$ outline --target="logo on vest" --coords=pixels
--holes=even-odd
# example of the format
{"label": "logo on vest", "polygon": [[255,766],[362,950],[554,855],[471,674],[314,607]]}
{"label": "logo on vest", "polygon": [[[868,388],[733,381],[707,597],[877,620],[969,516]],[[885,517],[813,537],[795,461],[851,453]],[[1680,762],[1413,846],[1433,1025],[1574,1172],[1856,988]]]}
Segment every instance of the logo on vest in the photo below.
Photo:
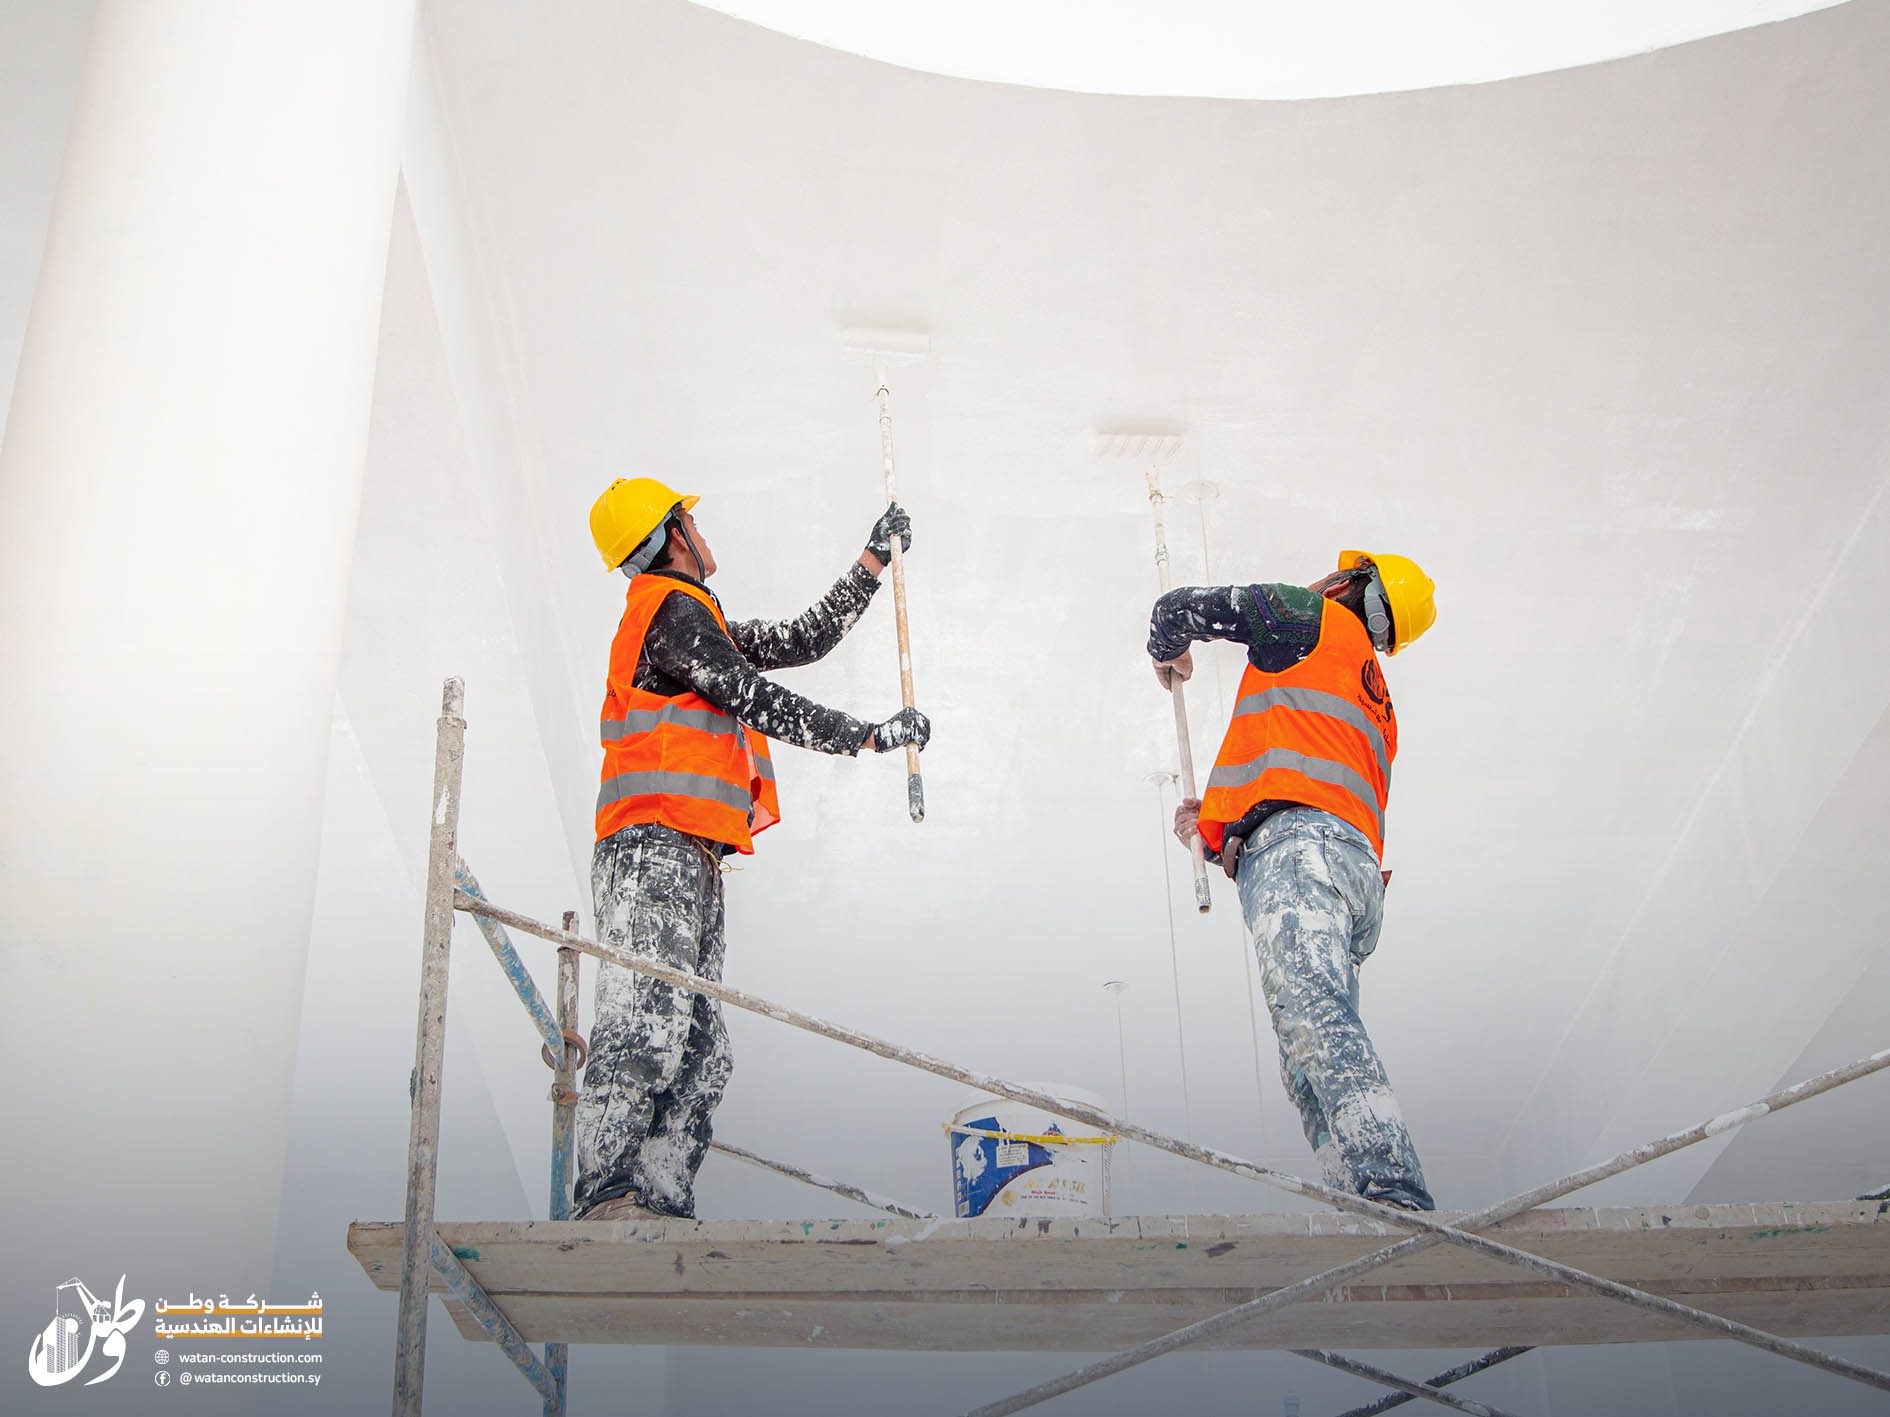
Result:
{"label": "logo on vest", "polygon": [[1361,684],[1365,697],[1359,702],[1381,721],[1387,721],[1392,711],[1389,692],[1376,658],[1365,660],[1361,670]]}

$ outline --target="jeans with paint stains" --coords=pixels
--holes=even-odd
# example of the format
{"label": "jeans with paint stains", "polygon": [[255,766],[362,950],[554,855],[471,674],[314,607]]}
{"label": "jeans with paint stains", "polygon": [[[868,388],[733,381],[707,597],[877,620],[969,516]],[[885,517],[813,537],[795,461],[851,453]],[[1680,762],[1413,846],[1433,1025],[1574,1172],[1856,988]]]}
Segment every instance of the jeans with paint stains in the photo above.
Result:
{"label": "jeans with paint stains", "polygon": [[1283,1078],[1329,1185],[1384,1202],[1427,1210],[1435,1208],[1415,1150],[1384,1068],[1360,1019],[1358,969],[1376,946],[1383,915],[1384,885],[1372,846],[1358,830],[1330,813],[1296,806],[1269,816],[1249,838],[1237,868],[1237,886],[1259,960],[1264,994],[1279,1042]]}
{"label": "jeans with paint stains", "polygon": [[[719,1003],[610,963],[599,964],[590,1050],[577,1109],[574,1214],[609,1198],[628,1195],[659,1215],[694,1216],[693,1181],[710,1144],[711,1118],[732,1073],[732,1052]],[[648,955],[712,980],[720,980],[725,952],[723,891],[719,862],[702,842],[659,824],[634,824],[596,843],[592,869],[593,904],[601,941],[631,952]]]}

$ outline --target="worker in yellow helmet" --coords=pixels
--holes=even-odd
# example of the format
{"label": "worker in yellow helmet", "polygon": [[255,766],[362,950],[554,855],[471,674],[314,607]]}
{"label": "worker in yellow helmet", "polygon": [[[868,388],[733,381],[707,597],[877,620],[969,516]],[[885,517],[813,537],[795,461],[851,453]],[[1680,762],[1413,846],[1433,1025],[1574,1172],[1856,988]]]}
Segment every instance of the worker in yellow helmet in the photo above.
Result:
{"label": "worker in yellow helmet", "polygon": [[1248,658],[1230,723],[1201,801],[1183,800],[1175,833],[1187,845],[1198,831],[1208,853],[1235,880],[1258,956],[1266,1000],[1280,1045],[1283,1078],[1329,1186],[1403,1208],[1428,1211],[1435,1206],[1388,1077],[1359,1017],[1358,968],[1377,945],[1388,875],[1381,863],[1391,766],[1397,751],[1397,719],[1378,655],[1398,655],[1435,623],[1434,584],[1415,562],[1401,556],[1346,550],[1334,572],[1309,587],[1281,584],[1177,589],[1155,602],[1147,648],[1163,686],[1190,677],[1192,641],[1223,638],[1245,646]]}
{"label": "worker in yellow helmet", "polygon": [[[717,560],[692,511],[698,501],[648,477],[614,480],[591,508],[590,532],[606,567],[629,578],[624,612],[611,648],[599,730],[605,753],[596,816],[591,895],[600,939],[716,980],[721,977],[725,944],[721,862],[726,853],[751,853],[753,838],[781,817],[769,739],[835,755],[926,745],[931,725],[917,709],[906,708],[880,723],[865,722],[796,694],[757,672],[808,664],[830,652],[863,614],[891,557],[892,537],[910,546],[910,518],[896,503],[885,508],[858,558],[816,604],[793,620],[728,622],[707,584]],[[599,969],[588,1064],[576,1116],[578,1164],[573,1206],[579,1218],[606,1219],[638,1215],[693,1216],[693,1181],[710,1142],[710,1120],[733,1068],[719,1003],[605,963]]]}

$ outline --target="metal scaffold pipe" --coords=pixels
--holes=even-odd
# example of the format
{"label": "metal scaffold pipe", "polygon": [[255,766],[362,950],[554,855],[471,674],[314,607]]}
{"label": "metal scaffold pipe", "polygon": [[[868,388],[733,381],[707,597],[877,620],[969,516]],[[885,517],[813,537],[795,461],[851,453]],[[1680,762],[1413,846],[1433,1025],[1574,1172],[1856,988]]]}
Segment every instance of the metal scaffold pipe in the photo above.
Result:
{"label": "metal scaffold pipe", "polygon": [[932,1213],[913,1208],[878,1194],[790,1164],[770,1159],[729,1143],[711,1141],[711,1149],[751,1165],[845,1197],[873,1208],[902,1217],[921,1220],[935,1218]]}
{"label": "metal scaffold pipe", "polygon": [[414,1068],[410,1079],[411,1111],[393,1407],[394,1417],[420,1417],[423,1384],[429,1278],[431,1273],[446,1005],[455,896],[454,875],[464,753],[464,684],[456,677],[444,682],[437,736],[423,930],[420,994]]}
{"label": "metal scaffold pipe", "polygon": [[[575,949],[560,947],[557,951],[557,1021],[560,1032],[559,1060],[550,1094],[552,1108],[549,1218],[555,1221],[570,1219],[572,1200],[577,1070],[585,1050],[578,1033],[579,955]],[[545,1400],[544,1417],[562,1417],[568,1397],[568,1345],[548,1342],[545,1349],[545,1364],[550,1373],[556,1393]],[[562,922],[566,932],[577,932],[577,912],[566,911]]]}
{"label": "metal scaffold pipe", "polygon": [[1474,1417],[1516,1417],[1512,1413],[1444,1390],[1434,1382],[1424,1383],[1403,1379],[1385,1371],[1339,1354],[1315,1350],[1294,1350],[1295,1355],[1356,1376],[1399,1389],[1401,1396],[1389,1399],[1393,1402],[1423,1399],[1470,1414]]}
{"label": "metal scaffold pipe", "polygon": [[[564,1048],[560,1027],[549,1006],[519,957],[503,927],[496,922],[475,917],[475,924],[540,1035],[553,1067]],[[462,859],[455,862],[454,883],[458,889],[476,897],[485,898],[477,879]]]}
{"label": "metal scaffold pipe", "polygon": [[506,1355],[543,1398],[547,1412],[562,1412],[561,1388],[550,1369],[534,1354],[516,1328],[472,1277],[452,1250],[434,1233],[431,1238],[430,1261],[451,1292],[492,1336]]}
{"label": "metal scaffold pipe", "polygon": [[[1423,1232],[1362,1261],[1360,1272],[1419,1246],[1445,1242],[1721,1338],[1730,1338],[1890,1392],[1890,1375],[1748,1326],[1512,1247],[1461,1227],[1487,1224],[1542,1203],[1534,1198],[1508,1212],[1482,1211],[1456,1226],[1443,1223],[1425,1213],[1404,1211],[1153,1130],[1080,1103],[955,1064],[801,1012],[664,963],[569,934],[524,915],[462,894],[456,899],[460,909],[485,914],[524,931],[682,988],[869,1052],[1235,1174],[1399,1228]],[[1184,1347],[1268,1304],[1273,1295],[1233,1311],[1182,1330],[1127,1353],[1139,1354],[1163,1344]],[[1074,1374],[1006,1402],[978,1410],[977,1417],[998,1417],[1097,1379]],[[1701,1124],[1699,1140],[1776,1109],[1767,1100]],[[1123,1362],[1126,1353],[1082,1371],[1099,1377],[1146,1359]],[[1854,1065],[1868,1072],[1890,1066],[1890,1050]],[[1351,1264],[1325,1272],[1324,1289],[1334,1287],[1353,1271]],[[1305,1284],[1287,1287],[1302,1298]]]}
{"label": "metal scaffold pipe", "polygon": [[[1268,1312],[1331,1292],[1363,1274],[1444,1242],[1654,1317],[1761,1349],[1890,1392],[1890,1375],[1711,1313],[1501,1243],[1476,1232],[1568,1194],[1890,1067],[1890,1049],[1853,1061],[1445,1224],[1430,1214],[1407,1212],[1128,1122],[1097,1108],[960,1066],[772,1002],[673,966],[580,937],[572,911],[559,929],[487,901],[456,855],[465,731],[462,682],[450,678],[444,686],[437,738],[409,1151],[408,1190],[402,1244],[394,1411],[397,1417],[420,1413],[429,1279],[436,1272],[543,1396],[547,1417],[563,1417],[566,1392],[566,1348],[548,1342],[542,1364],[481,1286],[433,1232],[447,979],[453,910],[473,914],[542,1035],[550,1013],[502,928],[503,923],[558,944],[557,1035],[542,1051],[555,1071],[550,1216],[569,1216],[572,1114],[585,1048],[577,1029],[578,956],[584,954],[847,1045],[1237,1175],[1417,1234],[975,1411],[970,1417],[1002,1417],[1247,1323]],[[1291,1349],[1297,1355],[1380,1383],[1400,1392],[1356,1411],[1386,1411],[1415,1397],[1471,1413],[1498,1413],[1495,1408],[1443,1391],[1448,1385],[1530,1350],[1501,1348],[1421,1383],[1330,1352]],[[721,1144],[730,1156],[904,1217],[936,1220],[927,1213],[787,1164]]]}
{"label": "metal scaffold pipe", "polygon": [[[1533,1351],[1532,1346],[1508,1346],[1489,1351],[1477,1358],[1455,1366],[1429,1379],[1425,1386],[1434,1389],[1441,1389]],[[1408,1403],[1423,1394],[1394,1393],[1343,1413],[1338,1417],[1374,1417]]]}
{"label": "metal scaffold pipe", "polygon": [[[1371,1271],[1420,1252],[1449,1237],[1435,1233],[1418,1235],[1283,1287],[1267,1295],[1130,1348],[977,1411],[971,1417],[996,1417],[1013,1413],[1207,1339],[1296,1303],[1316,1299]],[[1760,1100],[1659,1138],[1460,1218],[1456,1228],[1469,1231],[1493,1225],[1627,1171],[1890,1067],[1890,1048],[1781,1089]],[[1752,1330],[1762,1340],[1756,1345],[1882,1390],[1890,1390],[1890,1375]],[[1718,1325],[1731,1323],[1710,1315],[1697,1315]],[[1725,1337],[1751,1339],[1742,1334],[1720,1333]]]}

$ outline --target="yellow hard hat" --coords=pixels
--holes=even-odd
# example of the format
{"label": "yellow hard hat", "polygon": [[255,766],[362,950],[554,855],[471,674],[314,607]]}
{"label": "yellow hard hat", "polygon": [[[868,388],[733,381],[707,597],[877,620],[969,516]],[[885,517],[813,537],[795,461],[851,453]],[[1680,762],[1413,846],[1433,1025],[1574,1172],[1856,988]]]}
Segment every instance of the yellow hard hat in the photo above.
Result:
{"label": "yellow hard hat", "polygon": [[1403,556],[1349,550],[1339,553],[1338,570],[1350,570],[1363,563],[1374,567],[1383,586],[1391,618],[1389,654],[1395,654],[1421,637],[1436,621],[1435,584],[1417,563]]}
{"label": "yellow hard hat", "polygon": [[616,478],[595,501],[590,512],[590,528],[593,539],[607,569],[616,570],[662,526],[674,509],[690,510],[699,500],[697,496],[681,494],[654,478]]}

